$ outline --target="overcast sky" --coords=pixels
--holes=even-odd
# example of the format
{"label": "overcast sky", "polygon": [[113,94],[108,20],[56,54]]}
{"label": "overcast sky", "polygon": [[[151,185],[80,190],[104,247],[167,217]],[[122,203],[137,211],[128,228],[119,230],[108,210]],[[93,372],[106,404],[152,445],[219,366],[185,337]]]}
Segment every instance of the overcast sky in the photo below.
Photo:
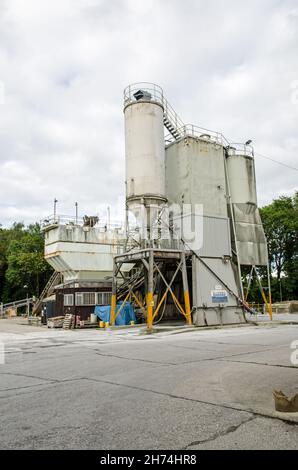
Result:
{"label": "overcast sky", "polygon": [[[114,205],[124,193],[124,137],[122,105],[122,89],[131,82],[144,81],[155,82],[162,86],[168,99],[184,121],[223,132],[230,141],[242,142],[250,138],[254,141],[255,151],[293,166],[298,167],[298,0],[145,0],[0,0],[0,223],[7,226],[14,221],[30,222],[39,220],[52,212],[53,198],[58,198],[58,212],[65,214],[74,213],[74,203],[78,200],[80,214],[95,214],[108,204]],[[259,204],[263,205],[282,194],[292,194],[297,186],[298,172],[256,156],[257,185]]]}

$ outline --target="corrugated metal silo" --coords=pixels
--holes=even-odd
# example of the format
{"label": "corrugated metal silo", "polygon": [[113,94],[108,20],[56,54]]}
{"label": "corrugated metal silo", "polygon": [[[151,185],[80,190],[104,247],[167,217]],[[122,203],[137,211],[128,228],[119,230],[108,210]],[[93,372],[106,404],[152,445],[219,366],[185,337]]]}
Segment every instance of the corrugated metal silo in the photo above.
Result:
{"label": "corrugated metal silo", "polygon": [[266,240],[257,204],[257,199],[255,171],[253,152],[252,148],[241,144],[232,144],[228,147],[227,156],[227,175],[230,191],[232,209],[234,213],[237,247],[240,264],[245,265],[266,266],[268,261],[267,256],[267,247]]}

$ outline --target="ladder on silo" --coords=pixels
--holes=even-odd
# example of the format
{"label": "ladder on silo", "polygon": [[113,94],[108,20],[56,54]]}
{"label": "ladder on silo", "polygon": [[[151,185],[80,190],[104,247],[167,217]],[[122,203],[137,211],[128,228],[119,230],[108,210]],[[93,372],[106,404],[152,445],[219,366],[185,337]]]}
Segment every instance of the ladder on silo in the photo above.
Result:
{"label": "ladder on silo", "polygon": [[181,119],[167,100],[163,97],[163,105],[164,109],[163,120],[164,125],[166,128],[174,138],[176,140],[178,140],[183,137],[185,125]]}

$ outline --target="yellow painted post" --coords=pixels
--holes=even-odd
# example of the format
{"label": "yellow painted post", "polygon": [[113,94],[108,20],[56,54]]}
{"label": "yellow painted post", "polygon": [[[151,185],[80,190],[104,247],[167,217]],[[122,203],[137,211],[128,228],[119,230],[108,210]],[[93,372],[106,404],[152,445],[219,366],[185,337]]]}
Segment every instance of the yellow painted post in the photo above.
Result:
{"label": "yellow painted post", "polygon": [[116,312],[116,295],[114,294],[112,294],[111,303],[111,310],[110,321],[112,326],[116,325],[115,324]]}
{"label": "yellow painted post", "polygon": [[186,265],[185,252],[182,252],[181,256],[182,258],[182,275],[184,294],[185,314],[186,318],[186,322],[188,325],[192,325],[191,311],[190,302],[189,292],[188,288],[187,269]]}
{"label": "yellow painted post", "polygon": [[270,269],[269,262],[269,254],[268,256],[267,268],[268,286],[268,290],[269,308],[269,315],[271,322],[273,318],[272,304],[271,289]]}
{"label": "yellow painted post", "polygon": [[153,274],[154,254],[152,248],[149,253],[149,257],[148,276],[148,290],[146,298],[147,312],[147,325],[148,331],[152,331],[153,321],[153,310],[154,306],[153,289]]}
{"label": "yellow painted post", "polygon": [[271,322],[273,318],[272,305],[271,291],[271,289],[269,292],[269,315]]}
{"label": "yellow painted post", "polygon": [[264,291],[260,279],[256,270],[256,269],[255,265],[254,268],[257,278],[259,285],[260,290],[264,301],[265,302],[267,311],[269,315],[270,320],[272,320],[272,312],[271,293],[271,287],[270,282],[269,269],[267,265],[268,279],[268,291],[269,289],[268,296],[268,301]]}
{"label": "yellow painted post", "polygon": [[153,294],[152,292],[148,292],[147,295],[147,327],[150,331],[152,329],[153,323],[153,307],[154,303]]}
{"label": "yellow painted post", "polygon": [[116,271],[117,267],[115,262],[114,260],[113,270],[112,289],[111,305],[110,322],[113,327],[115,325],[116,313],[116,300],[117,302],[116,296],[117,288]]}
{"label": "yellow painted post", "polygon": [[189,292],[185,290],[184,295],[185,308],[186,320],[188,325],[192,325],[191,312],[190,303]]}

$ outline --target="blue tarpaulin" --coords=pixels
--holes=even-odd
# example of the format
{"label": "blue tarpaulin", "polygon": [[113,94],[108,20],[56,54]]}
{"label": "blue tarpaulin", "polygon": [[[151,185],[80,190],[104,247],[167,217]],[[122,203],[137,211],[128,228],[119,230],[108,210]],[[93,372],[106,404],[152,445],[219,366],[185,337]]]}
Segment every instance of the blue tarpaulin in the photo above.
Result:
{"label": "blue tarpaulin", "polygon": [[[129,325],[131,321],[136,322],[136,319],[133,307],[129,302],[126,302],[121,310],[119,314],[116,318],[115,325]],[[110,305],[106,306],[95,306],[94,314],[102,321],[106,322],[110,322],[110,318],[111,306]],[[122,304],[123,303],[117,303],[116,308],[116,316]]]}

